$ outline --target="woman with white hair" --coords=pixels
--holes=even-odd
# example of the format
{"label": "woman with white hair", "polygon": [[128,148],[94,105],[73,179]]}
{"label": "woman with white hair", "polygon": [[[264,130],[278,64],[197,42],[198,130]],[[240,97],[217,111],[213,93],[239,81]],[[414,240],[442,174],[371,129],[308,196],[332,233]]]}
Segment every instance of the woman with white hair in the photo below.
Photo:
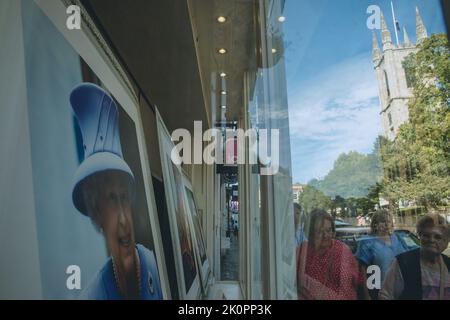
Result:
{"label": "woman with white hair", "polygon": [[439,215],[426,215],[420,219],[417,225],[417,232],[420,238],[420,248],[406,252],[397,256],[386,275],[382,288],[379,294],[379,299],[424,300],[450,300],[450,259],[441,253],[447,248],[450,238],[450,228],[444,218]]}

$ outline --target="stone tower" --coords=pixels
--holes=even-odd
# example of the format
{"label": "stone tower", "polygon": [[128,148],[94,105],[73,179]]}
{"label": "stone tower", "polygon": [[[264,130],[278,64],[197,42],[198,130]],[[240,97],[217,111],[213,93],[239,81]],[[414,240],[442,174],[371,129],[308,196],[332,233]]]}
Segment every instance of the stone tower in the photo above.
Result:
{"label": "stone tower", "polygon": [[[407,78],[402,62],[409,54],[417,52],[416,45],[411,42],[405,27],[403,30],[403,42],[397,46],[392,42],[391,34],[388,28],[383,14],[381,12],[381,30],[382,48],[380,49],[376,33],[373,33],[373,62],[378,84],[381,107],[381,116],[382,132],[383,136],[390,140],[394,140],[400,125],[408,120],[409,115],[408,106],[408,102],[412,95],[412,88]],[[427,31],[420,15],[418,8],[416,8],[416,32],[417,44],[421,43],[427,36]]]}

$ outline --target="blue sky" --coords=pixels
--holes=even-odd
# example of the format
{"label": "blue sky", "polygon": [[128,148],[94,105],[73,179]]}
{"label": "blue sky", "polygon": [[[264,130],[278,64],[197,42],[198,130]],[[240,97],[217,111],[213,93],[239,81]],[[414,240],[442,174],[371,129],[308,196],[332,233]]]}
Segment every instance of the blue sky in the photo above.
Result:
{"label": "blue sky", "polygon": [[[367,153],[372,152],[373,144],[381,129],[379,111],[378,89],[372,62],[372,31],[367,28],[366,23],[369,16],[366,12],[369,5],[378,5],[385,15],[394,43],[395,39],[390,0],[286,0],[285,8],[284,37],[286,49],[286,64],[287,74],[293,181],[305,183],[314,178],[323,178],[332,168],[334,162],[341,153],[352,151]],[[415,7],[418,6],[429,34],[444,32],[445,26],[438,0],[394,0],[396,15],[401,27],[406,27],[411,41],[415,42]],[[403,37],[401,32],[399,36],[401,42]],[[378,37],[381,45],[380,31]]]}

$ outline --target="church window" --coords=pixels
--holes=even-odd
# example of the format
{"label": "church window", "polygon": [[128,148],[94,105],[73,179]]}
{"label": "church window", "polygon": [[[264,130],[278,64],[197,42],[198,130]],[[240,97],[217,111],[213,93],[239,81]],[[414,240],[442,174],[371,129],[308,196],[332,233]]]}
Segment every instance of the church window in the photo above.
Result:
{"label": "church window", "polygon": [[412,88],[414,84],[415,80],[415,77],[411,69],[407,68],[404,68],[405,73],[406,83],[408,88]]}
{"label": "church window", "polygon": [[387,93],[387,97],[390,98],[391,95],[390,90],[388,78],[386,71],[384,71],[385,84]]}

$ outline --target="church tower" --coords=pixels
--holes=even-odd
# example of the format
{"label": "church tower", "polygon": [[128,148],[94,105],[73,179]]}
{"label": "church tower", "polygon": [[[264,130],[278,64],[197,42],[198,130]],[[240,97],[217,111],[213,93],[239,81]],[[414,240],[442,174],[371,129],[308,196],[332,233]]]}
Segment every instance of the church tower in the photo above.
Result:
{"label": "church tower", "polygon": [[[408,102],[412,96],[412,86],[409,82],[402,64],[403,60],[410,54],[418,51],[417,47],[411,41],[405,27],[403,30],[403,43],[396,45],[392,42],[391,34],[387,26],[383,13],[381,13],[381,34],[382,46],[380,50],[377,34],[373,31],[373,51],[372,51],[374,67],[376,74],[379,90],[379,95],[381,107],[381,121],[383,132],[383,136],[390,140],[394,140],[401,124],[407,121],[409,116],[408,106]],[[416,8],[416,32],[417,44],[420,44],[428,36],[427,31],[420,15],[418,8]]]}

